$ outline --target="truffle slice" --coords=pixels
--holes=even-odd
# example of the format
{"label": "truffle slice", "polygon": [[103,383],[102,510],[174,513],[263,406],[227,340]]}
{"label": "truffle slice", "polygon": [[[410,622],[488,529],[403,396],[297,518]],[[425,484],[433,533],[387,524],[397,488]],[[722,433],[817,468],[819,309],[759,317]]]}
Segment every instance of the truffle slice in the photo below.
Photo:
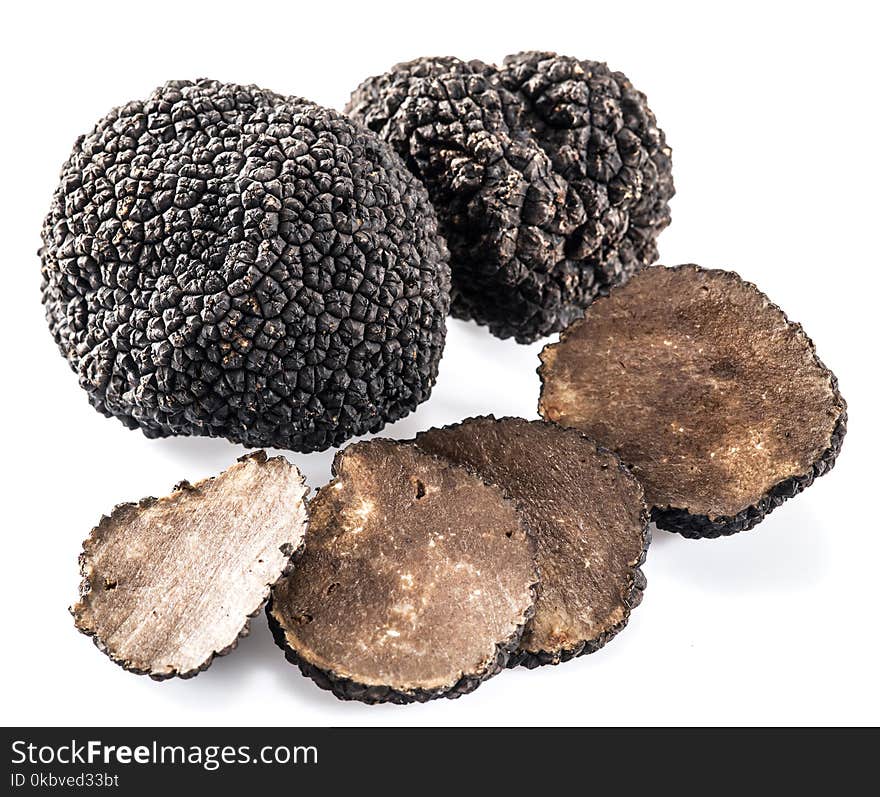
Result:
{"label": "truffle slice", "polygon": [[515,501],[536,538],[538,566],[543,584],[534,614],[509,665],[522,664],[529,667],[556,663],[596,651],[626,625],[631,609],[640,603],[646,582],[640,569],[649,541],[647,513],[641,486],[613,453],[599,448],[583,434],[547,422],[510,418],[495,420],[492,416],[470,419],[456,425],[420,433],[415,440],[422,449],[471,467],[491,482],[501,485]]}
{"label": "truffle slice", "polygon": [[381,439],[352,445],[335,457],[333,481],[320,490],[310,507],[310,528],[302,558],[295,571],[274,588],[267,613],[277,642],[301,671],[338,697],[372,703],[407,703],[466,694],[504,667],[533,612],[537,579],[533,544],[511,500],[471,472],[410,445]]}
{"label": "truffle slice", "polygon": [[687,266],[649,268],[592,306],[583,319],[564,331],[559,342],[542,351],[540,412],[545,418],[582,430],[620,455],[642,482],[656,525],[689,537],[718,537],[751,528],[777,506],[806,487],[833,466],[846,430],[846,406],[833,375],[816,356],[814,345],[799,324],[794,324],[755,287],[734,273]]}
{"label": "truffle slice", "polygon": [[189,678],[207,668],[215,655],[223,655],[235,647],[239,637],[248,634],[248,618],[258,612],[267,599],[272,585],[289,570],[292,557],[301,546],[307,523],[304,480],[298,469],[281,457],[267,459],[263,451],[246,456],[218,476],[191,485],[183,481],[170,496],[119,505],[99,523],[84,543],[80,563],[83,578],[80,601],[71,608],[78,629],[93,637],[97,646],[125,669],[161,680],[175,676]]}

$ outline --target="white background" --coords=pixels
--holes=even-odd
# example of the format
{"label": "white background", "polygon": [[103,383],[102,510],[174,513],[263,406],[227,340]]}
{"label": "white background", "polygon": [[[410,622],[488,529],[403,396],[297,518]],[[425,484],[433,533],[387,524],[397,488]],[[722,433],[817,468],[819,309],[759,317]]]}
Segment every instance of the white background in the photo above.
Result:
{"label": "white background", "polygon": [[[704,3],[432,3],[245,3],[150,2],[5,4],[2,14],[2,177],[0,181],[3,477],[2,549],[2,720],[14,724],[655,724],[878,723],[878,661],[877,386],[878,95],[877,26],[864,4],[738,3],[721,12]],[[658,531],[647,562],[648,591],[626,630],[603,651],[562,666],[506,672],[463,699],[406,707],[342,704],[301,676],[275,647],[261,615],[239,648],[193,680],[159,683],[125,673],[75,630],[66,607],[77,598],[79,544],[102,514],[119,501],[164,494],[177,480],[205,478],[230,464],[244,450],[219,439],[150,440],[93,411],[47,332],[39,298],[39,229],[61,166],[75,139],[113,106],[143,95],[167,79],[201,77],[256,84],[340,108],[360,80],[414,56],[449,54],[492,61],[522,49],[545,49],[611,63],[646,93],[673,150],[676,187],[672,225],[660,238],[661,262],[733,268],[758,285],[808,330],[850,404],[851,429],[836,469],[753,531],[725,540],[694,542]],[[538,350],[495,339],[476,326],[452,321],[435,395],[417,413],[386,430],[396,437],[486,411],[536,417]],[[308,456],[289,454],[315,488],[327,480],[332,452]]]}

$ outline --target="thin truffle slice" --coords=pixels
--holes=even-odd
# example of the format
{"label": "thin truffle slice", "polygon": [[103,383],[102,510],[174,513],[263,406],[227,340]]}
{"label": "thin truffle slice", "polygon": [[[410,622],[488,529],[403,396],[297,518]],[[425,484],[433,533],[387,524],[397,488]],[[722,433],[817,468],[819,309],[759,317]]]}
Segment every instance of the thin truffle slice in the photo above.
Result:
{"label": "thin truffle slice", "polygon": [[505,666],[533,612],[537,579],[533,543],[512,501],[470,471],[422,452],[412,444],[376,439],[352,445],[335,457],[333,480],[319,492],[311,505],[310,528],[302,558],[295,571],[274,588],[267,613],[277,642],[301,671],[338,697],[372,703],[407,703],[466,694]]}
{"label": "thin truffle slice", "polygon": [[536,610],[509,665],[522,664],[528,667],[557,663],[598,650],[627,624],[631,609],[640,603],[646,582],[641,570],[650,538],[643,492],[637,481],[614,454],[599,447],[582,433],[545,422],[511,418],[495,420],[492,416],[470,419],[452,426],[420,433],[415,442],[424,450],[472,468],[487,479],[501,486],[515,501],[536,538],[538,566],[543,586],[536,604]]}
{"label": "thin truffle slice", "polygon": [[80,601],[71,608],[77,628],[94,639],[97,646],[125,669],[160,680],[175,676],[190,678],[207,668],[215,655],[224,655],[236,646],[238,638],[248,633],[249,620],[266,602],[271,586],[289,570],[293,557],[301,547],[307,523],[304,480],[298,469],[281,457],[269,458],[260,450],[245,457],[219,475],[192,485],[182,481],[170,496],[119,505],[97,525],[83,545],[80,563],[83,578]]}
{"label": "thin truffle slice", "polygon": [[649,268],[592,306],[584,318],[564,331],[559,342],[542,351],[540,412],[545,418],[581,430],[619,454],[642,483],[657,526],[691,537],[718,537],[751,528],[785,500],[797,494],[833,466],[846,431],[846,403],[838,391],[836,378],[816,356],[814,345],[800,325],[794,323],[758,289],[732,272],[687,266]]}

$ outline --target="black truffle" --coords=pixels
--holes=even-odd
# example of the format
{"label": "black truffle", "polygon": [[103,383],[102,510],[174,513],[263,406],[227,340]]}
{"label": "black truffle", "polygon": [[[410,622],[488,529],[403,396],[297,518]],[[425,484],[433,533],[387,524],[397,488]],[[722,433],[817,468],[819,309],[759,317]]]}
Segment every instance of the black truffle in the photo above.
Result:
{"label": "black truffle", "polygon": [[673,194],[670,151],[643,94],[635,90],[626,77],[602,64],[548,53],[530,52],[508,57],[501,67],[449,58],[425,58],[395,66],[386,74],[368,79],[353,93],[347,111],[389,141],[428,188],[453,257],[453,315],[487,325],[493,334],[526,343],[564,328],[596,297],[657,257],[655,238],[670,222],[668,203]]}
{"label": "black truffle", "polygon": [[334,460],[334,480],[320,490],[310,507],[310,526],[305,548],[294,572],[275,586],[267,612],[276,640],[292,663],[339,698],[373,702],[407,703],[466,694],[504,667],[533,611],[537,578],[533,544],[513,504],[500,489],[448,461],[428,455],[411,444],[374,440],[349,446]]}
{"label": "black truffle", "polygon": [[99,523],[84,543],[80,563],[83,578],[80,601],[71,609],[77,628],[94,639],[97,646],[125,669],[160,680],[176,676],[188,679],[208,667],[215,655],[227,654],[248,631],[248,618],[259,612],[268,597],[271,586],[290,569],[292,558],[301,547],[307,523],[304,479],[297,469],[281,457],[267,459],[262,450],[243,458],[218,476],[192,485],[183,482],[167,497],[119,505]]}
{"label": "black truffle", "polygon": [[271,446],[306,451],[321,450],[405,416],[430,395],[444,343],[450,290],[447,253],[425,190],[383,141],[338,113],[295,98],[286,98],[258,88],[202,80],[169,82],[148,97],[113,110],[79,141],[65,167],[42,231],[42,295],[51,332],[96,409],[151,437],[181,434],[220,436],[251,446]]}
{"label": "black truffle", "polygon": [[626,626],[631,610],[640,603],[646,582],[641,569],[649,543],[648,518],[641,486],[615,455],[599,447],[580,432],[543,421],[527,421],[518,417],[495,420],[492,416],[469,419],[452,426],[420,433],[415,440],[419,448],[469,467],[505,490],[515,501],[536,539],[536,559],[543,583],[534,614],[509,665],[522,664],[529,667],[558,663],[599,649]]}
{"label": "black truffle", "polygon": [[642,482],[656,525],[692,537],[718,537],[754,527],[768,513],[833,467],[846,430],[846,403],[839,392],[836,379],[816,355],[814,346],[800,325],[793,323],[757,289],[734,273],[688,265],[673,268],[651,267],[591,307],[584,318],[564,331],[559,342],[542,351],[540,412],[545,418],[582,430],[620,455]]}

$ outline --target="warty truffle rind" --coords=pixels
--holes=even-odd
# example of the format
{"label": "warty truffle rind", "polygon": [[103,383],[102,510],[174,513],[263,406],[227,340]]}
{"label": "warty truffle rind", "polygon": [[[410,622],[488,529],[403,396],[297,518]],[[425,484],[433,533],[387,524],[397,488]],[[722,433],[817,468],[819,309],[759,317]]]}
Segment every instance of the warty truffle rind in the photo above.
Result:
{"label": "warty truffle rind", "polygon": [[394,66],[388,73],[365,80],[353,93],[346,111],[388,140],[428,188],[453,256],[453,315],[488,326],[492,334],[526,343],[560,330],[580,315],[592,300],[657,258],[655,238],[669,223],[668,201],[673,195],[670,150],[645,99],[620,72],[612,72],[603,64],[533,51],[506,58],[502,67],[448,57],[419,59]]}
{"label": "warty truffle rind", "polygon": [[42,292],[50,331],[96,409],[151,437],[181,434],[219,436],[250,446],[312,451],[324,449],[403,417],[430,395],[443,349],[450,288],[447,249],[436,231],[436,217],[423,187],[382,140],[340,114],[296,98],[287,98],[258,88],[203,80],[168,82],[144,100],[115,109],[79,140],[65,166],[42,232]]}

